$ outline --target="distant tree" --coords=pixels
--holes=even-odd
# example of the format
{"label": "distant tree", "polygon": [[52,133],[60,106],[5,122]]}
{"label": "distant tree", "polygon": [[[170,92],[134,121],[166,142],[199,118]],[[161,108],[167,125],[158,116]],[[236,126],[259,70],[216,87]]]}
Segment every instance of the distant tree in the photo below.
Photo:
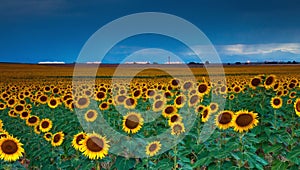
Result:
{"label": "distant tree", "polygon": [[236,65],[241,65],[241,62],[235,62]]}
{"label": "distant tree", "polygon": [[153,64],[158,64],[158,62],[153,62]]}
{"label": "distant tree", "polygon": [[209,63],[209,61],[205,61],[205,65],[208,65]]}
{"label": "distant tree", "polygon": [[196,62],[189,62],[188,65],[192,65],[197,64]]}
{"label": "distant tree", "polygon": [[291,63],[296,64],[297,64],[297,62],[295,60]]}
{"label": "distant tree", "polygon": [[291,61],[288,61],[287,64],[291,64]]}
{"label": "distant tree", "polygon": [[232,65],[229,63],[227,63],[227,65]]}

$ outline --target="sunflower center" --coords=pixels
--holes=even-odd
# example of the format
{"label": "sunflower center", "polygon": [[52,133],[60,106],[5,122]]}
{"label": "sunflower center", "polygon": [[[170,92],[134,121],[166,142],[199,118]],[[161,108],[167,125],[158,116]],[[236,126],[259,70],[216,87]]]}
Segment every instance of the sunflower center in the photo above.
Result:
{"label": "sunflower center", "polygon": [[236,122],[238,126],[243,127],[247,126],[253,121],[253,117],[251,115],[247,114],[241,114],[236,118]]}
{"label": "sunflower center", "polygon": [[192,83],[190,82],[188,82],[184,84],[184,89],[189,89],[192,85]]}
{"label": "sunflower center", "polygon": [[18,151],[18,147],[16,143],[17,142],[15,142],[11,140],[7,140],[3,142],[1,146],[2,151],[6,154],[13,154],[17,152]]}
{"label": "sunflower center", "polygon": [[133,106],[135,102],[134,99],[130,98],[129,97],[126,101],[126,105],[129,106]]}
{"label": "sunflower center", "polygon": [[155,103],[155,108],[160,108],[163,104],[163,102],[162,101],[158,101],[156,102]]}
{"label": "sunflower center", "polygon": [[253,80],[252,78],[251,85],[256,87],[257,86],[260,84],[260,79],[258,78],[254,78]]}
{"label": "sunflower center", "polygon": [[198,96],[195,95],[190,98],[190,103],[193,104],[197,102],[198,100]]}
{"label": "sunflower center", "polygon": [[299,100],[296,104],[295,108],[297,112],[300,112],[300,102]]}
{"label": "sunflower center", "polygon": [[152,152],[156,150],[157,146],[157,144],[151,144],[150,148],[149,146],[149,151]]}
{"label": "sunflower center", "polygon": [[51,134],[46,134],[46,138],[50,138],[51,136]]}
{"label": "sunflower center", "polygon": [[101,99],[104,98],[105,94],[102,92],[98,92],[97,94],[97,98]]}
{"label": "sunflower center", "polygon": [[42,128],[46,128],[50,126],[48,125],[50,125],[48,121],[43,121],[41,125]]}
{"label": "sunflower center", "polygon": [[43,102],[47,101],[47,97],[46,96],[42,96],[41,95],[40,100]]}
{"label": "sunflower center", "polygon": [[106,108],[108,106],[107,103],[102,103],[101,107],[104,108]]}
{"label": "sunflower center", "polygon": [[61,138],[60,134],[56,134],[54,137],[53,142],[55,143],[59,142]]}
{"label": "sunflower center", "polygon": [[202,93],[206,92],[207,88],[208,87],[204,84],[200,84],[202,85],[199,85],[198,90],[201,94]]}
{"label": "sunflower center", "polygon": [[177,105],[181,105],[183,102],[184,98],[182,96],[178,96],[180,97],[176,98],[176,101],[175,101]]}
{"label": "sunflower center", "polygon": [[21,105],[17,105],[15,109],[18,111],[22,111],[24,107]]}
{"label": "sunflower center", "polygon": [[274,99],[273,102],[274,105],[278,106],[280,104],[280,100],[278,99]]}
{"label": "sunflower center", "polygon": [[197,109],[198,112],[204,111],[202,110],[204,109],[203,106],[199,106]]}
{"label": "sunflower center", "polygon": [[118,98],[118,102],[123,102],[125,100],[125,96],[119,96]]}
{"label": "sunflower center", "polygon": [[134,96],[137,97],[140,95],[140,91],[138,90],[134,92]]}
{"label": "sunflower center", "polygon": [[28,112],[22,112],[21,115],[23,117],[27,117],[29,115]]}
{"label": "sunflower center", "polygon": [[208,110],[207,109],[203,111],[202,117],[205,118],[208,116]]}
{"label": "sunflower center", "polygon": [[94,113],[93,111],[89,111],[87,114],[88,119],[89,118],[93,118],[95,114]]}
{"label": "sunflower center", "polygon": [[174,125],[173,129],[175,133],[180,133],[182,130],[182,126],[180,125]]}
{"label": "sunflower center", "polygon": [[14,100],[10,100],[7,102],[11,105],[12,105],[16,102]]}
{"label": "sunflower center", "polygon": [[173,113],[174,109],[174,108],[169,106],[169,108],[168,106],[165,110],[165,113],[169,114]]}
{"label": "sunflower center", "polygon": [[266,85],[271,85],[273,83],[274,79],[273,77],[268,77],[266,80]]}
{"label": "sunflower center", "polygon": [[55,101],[57,100],[52,99],[50,102],[51,105],[54,106],[55,106],[57,102]]}
{"label": "sunflower center", "polygon": [[87,99],[85,98],[81,98],[78,100],[78,104],[81,105],[85,105],[87,103]]}
{"label": "sunflower center", "polygon": [[37,122],[37,118],[35,117],[30,117],[28,120],[29,123],[36,123]]}
{"label": "sunflower center", "polygon": [[98,138],[99,137],[92,137],[88,139],[86,143],[88,149],[93,152],[101,152],[99,151],[103,150],[104,144],[103,140]]}
{"label": "sunflower center", "polygon": [[211,110],[214,110],[218,107],[214,104],[211,104],[210,107]]}
{"label": "sunflower center", "polygon": [[79,146],[81,144],[79,142],[84,139],[84,135],[80,134],[78,137],[77,135],[76,142]]}
{"label": "sunflower center", "polygon": [[219,114],[218,120],[220,124],[227,124],[231,122],[232,118],[231,114],[227,112],[222,113],[220,116]]}
{"label": "sunflower center", "polygon": [[179,83],[179,81],[177,80],[172,80],[171,84],[174,86],[177,86]]}
{"label": "sunflower center", "polygon": [[171,122],[176,122],[178,120],[178,116],[177,115],[173,115],[171,118]]}
{"label": "sunflower center", "polygon": [[134,115],[129,115],[131,116],[128,116],[125,122],[126,127],[130,129],[136,129],[134,128],[138,127],[139,123],[139,118],[138,117]]}

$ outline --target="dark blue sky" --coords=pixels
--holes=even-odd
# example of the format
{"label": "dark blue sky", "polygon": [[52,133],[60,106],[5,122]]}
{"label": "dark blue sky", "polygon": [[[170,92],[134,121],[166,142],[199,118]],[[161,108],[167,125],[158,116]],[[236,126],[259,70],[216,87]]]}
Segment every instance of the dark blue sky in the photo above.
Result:
{"label": "dark blue sky", "polygon": [[[0,7],[0,62],[16,62],[35,63],[41,61],[55,61],[74,62],[84,44],[93,33],[106,24],[113,20],[126,15],[141,12],[162,12],[172,14],[187,20],[195,25],[202,30],[215,46],[223,62],[248,61],[283,60],[293,60],[300,61],[300,2],[293,0],[281,1],[283,0],[265,1],[258,0],[246,1],[231,0],[223,1],[216,0],[194,1],[180,1],[168,0],[160,1],[156,0],[148,1],[134,0],[128,1],[120,0],[82,1],[76,0],[72,1],[68,0],[46,0],[42,1],[38,0],[2,0]],[[159,48],[180,54],[184,54],[184,51],[180,51],[179,43],[165,43],[170,41],[164,37],[150,36],[146,36],[142,38],[138,37],[118,44],[111,53],[110,62],[117,61],[136,50],[147,48]],[[118,46],[129,47],[124,49],[117,48]]]}

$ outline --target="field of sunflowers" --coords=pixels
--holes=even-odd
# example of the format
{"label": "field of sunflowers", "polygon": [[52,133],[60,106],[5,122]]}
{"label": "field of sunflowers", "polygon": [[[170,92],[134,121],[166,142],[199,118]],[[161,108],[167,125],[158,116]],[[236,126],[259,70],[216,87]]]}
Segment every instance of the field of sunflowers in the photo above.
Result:
{"label": "field of sunflowers", "polygon": [[[175,78],[157,70],[147,70],[128,82],[120,76],[114,83],[111,76],[115,68],[103,68],[92,82],[86,75],[76,80],[76,84],[72,78],[72,67],[63,66],[7,65],[1,64],[0,72],[0,169],[181,169],[299,169],[300,165],[300,81],[299,66],[225,66],[226,79],[211,81],[204,68],[191,68],[196,78],[196,82],[183,76]],[[203,138],[204,129],[210,129],[209,133]],[[165,133],[166,139],[155,137]],[[174,143],[167,140],[171,138],[179,141]],[[150,139],[140,142],[136,139]],[[215,99],[223,99],[220,103]]]}

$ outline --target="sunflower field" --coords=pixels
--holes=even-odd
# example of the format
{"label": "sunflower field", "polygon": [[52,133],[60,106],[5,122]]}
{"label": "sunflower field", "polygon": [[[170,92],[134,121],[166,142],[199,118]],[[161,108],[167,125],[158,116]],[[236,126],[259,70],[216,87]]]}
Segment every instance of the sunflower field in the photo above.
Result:
{"label": "sunflower field", "polygon": [[[20,70],[20,75],[10,72],[1,72],[0,85],[0,169],[177,169],[300,169],[300,78],[297,70],[293,72],[260,73],[250,70],[244,73],[243,67],[237,68],[226,68],[226,80],[212,81],[206,73],[195,75],[196,81],[191,80],[183,76],[179,78],[161,75],[142,75],[133,79],[129,82],[119,77],[117,82],[113,82],[108,75],[96,77],[91,87],[89,77],[78,78],[74,84],[71,74],[66,75],[65,70],[52,73],[35,71],[30,67]],[[154,137],[165,133],[166,140]],[[151,140],[143,141],[137,141],[144,138]],[[167,141],[175,138],[178,142]],[[222,99],[222,103],[213,99]]]}

